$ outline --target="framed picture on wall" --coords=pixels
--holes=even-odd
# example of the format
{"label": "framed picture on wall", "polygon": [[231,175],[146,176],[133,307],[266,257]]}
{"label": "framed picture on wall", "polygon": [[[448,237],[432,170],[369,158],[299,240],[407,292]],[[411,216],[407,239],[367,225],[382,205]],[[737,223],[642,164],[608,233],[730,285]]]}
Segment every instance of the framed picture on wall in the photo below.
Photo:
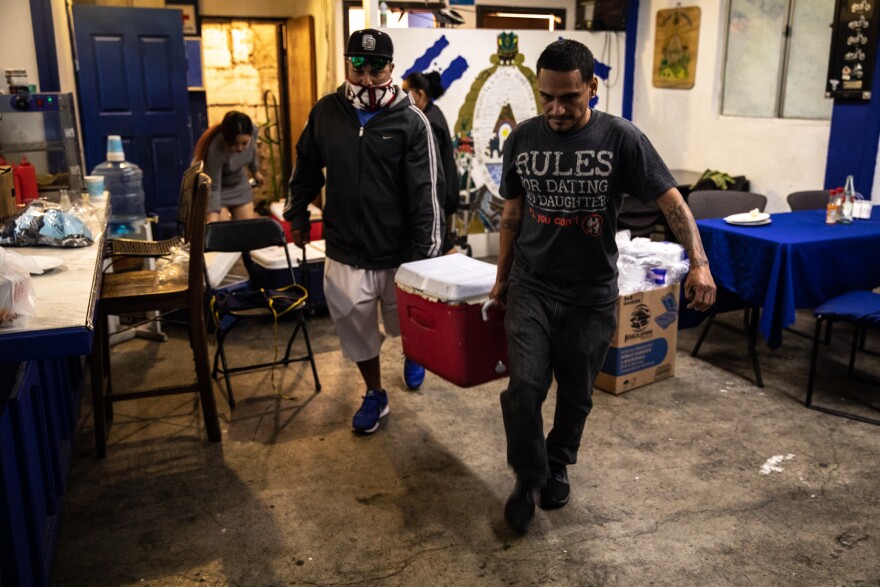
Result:
{"label": "framed picture on wall", "polygon": [[837,0],[835,8],[835,19],[832,25],[832,36],[825,95],[829,98],[863,100],[868,102],[871,98],[871,91],[878,46],[877,36],[880,32],[880,11],[875,7],[876,3],[865,0]]}
{"label": "framed picture on wall", "polygon": [[665,88],[690,89],[694,87],[698,52],[700,13],[700,7],[678,7],[671,9],[659,10],[657,14],[652,83],[654,87]]}
{"label": "framed picture on wall", "polygon": [[196,9],[196,4],[166,4],[164,8],[181,10],[182,14],[183,35],[199,35],[199,30]]}
{"label": "framed picture on wall", "polygon": [[187,59],[187,88],[191,91],[204,90],[203,70],[202,49],[202,41],[200,37],[184,37],[186,61]]}

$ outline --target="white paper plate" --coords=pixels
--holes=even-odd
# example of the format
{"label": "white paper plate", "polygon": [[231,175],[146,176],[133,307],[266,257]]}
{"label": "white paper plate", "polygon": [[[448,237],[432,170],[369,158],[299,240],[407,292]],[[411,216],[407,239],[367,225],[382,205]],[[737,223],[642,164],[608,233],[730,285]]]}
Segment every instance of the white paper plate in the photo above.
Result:
{"label": "white paper plate", "polygon": [[760,212],[753,214],[750,211],[745,213],[734,214],[724,218],[725,221],[736,224],[751,224],[762,223],[765,221],[770,219],[770,213]]}
{"label": "white paper plate", "polygon": [[727,218],[723,219],[729,224],[740,226],[761,226],[765,225],[770,224],[772,220],[768,217],[760,221],[753,221],[745,222],[733,221]]}
{"label": "white paper plate", "polygon": [[39,271],[31,270],[31,274],[42,274],[43,272],[51,270],[58,267],[63,264],[63,258],[52,256],[45,256],[29,255],[28,258],[32,260],[39,268]]}

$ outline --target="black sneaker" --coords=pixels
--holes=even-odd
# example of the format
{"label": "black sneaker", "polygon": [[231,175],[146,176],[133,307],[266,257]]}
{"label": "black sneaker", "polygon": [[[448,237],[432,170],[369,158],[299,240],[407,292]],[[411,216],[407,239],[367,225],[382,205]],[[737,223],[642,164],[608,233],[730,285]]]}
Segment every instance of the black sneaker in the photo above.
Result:
{"label": "black sneaker", "polygon": [[545,487],[541,491],[540,505],[542,509],[555,509],[560,508],[568,503],[570,496],[570,487],[566,466],[551,468]]}
{"label": "black sneaker", "polygon": [[534,517],[536,504],[536,495],[538,491],[536,488],[526,486],[518,480],[513,492],[509,497],[505,505],[504,516],[507,522],[513,530],[520,534],[524,534],[527,530]]}

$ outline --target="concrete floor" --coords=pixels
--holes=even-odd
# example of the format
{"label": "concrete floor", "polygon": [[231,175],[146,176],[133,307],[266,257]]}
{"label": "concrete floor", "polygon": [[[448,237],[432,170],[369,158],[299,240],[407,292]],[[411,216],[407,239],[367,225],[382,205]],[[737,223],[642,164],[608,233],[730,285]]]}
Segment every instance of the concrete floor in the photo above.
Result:
{"label": "concrete floor", "polygon": [[[269,369],[234,378],[239,405],[231,412],[218,385],[224,442],[207,443],[197,404],[187,395],[117,404],[106,460],[93,459],[91,412],[85,396],[64,508],[52,583],[63,586],[318,585],[573,585],[585,586],[880,585],[880,428],[812,411],[802,405],[808,361],[808,341],[790,334],[776,352],[760,347],[766,388],[752,385],[743,336],[715,328],[698,360],[688,356],[697,331],[681,332],[676,377],[616,397],[597,390],[578,465],[569,469],[574,494],[567,508],[538,514],[527,536],[519,537],[506,528],[501,511],[514,480],[506,464],[498,397],[504,380],[469,389],[457,388],[430,374],[419,392],[406,391],[401,379],[400,339],[387,340],[382,361],[392,412],[374,436],[360,437],[350,431],[350,420],[363,395],[356,368],[341,357],[329,318],[319,315],[310,320],[323,390],[317,395],[303,363],[274,371],[276,385],[293,399],[275,396]],[[172,339],[163,344],[136,339],[114,347],[116,381],[175,380],[190,375],[189,351],[178,330],[168,329]],[[840,326],[830,348],[823,349],[820,389],[864,393],[877,391],[843,380],[850,331]],[[272,324],[259,324],[229,341],[242,356],[272,347]],[[803,313],[797,327],[812,330],[810,315]],[[762,475],[762,468],[776,456],[778,469]],[[875,357],[861,362],[879,375]],[[552,392],[544,416],[552,414]]]}

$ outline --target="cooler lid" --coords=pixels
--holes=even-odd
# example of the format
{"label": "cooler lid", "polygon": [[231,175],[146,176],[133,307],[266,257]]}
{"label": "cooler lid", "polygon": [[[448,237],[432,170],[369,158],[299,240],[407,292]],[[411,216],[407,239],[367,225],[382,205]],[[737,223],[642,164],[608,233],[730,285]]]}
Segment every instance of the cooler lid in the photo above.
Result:
{"label": "cooler lid", "polygon": [[486,298],[494,285],[496,276],[496,265],[477,260],[460,253],[402,264],[396,274],[395,280],[397,284],[410,288],[429,297],[446,302],[467,302]]}
{"label": "cooler lid", "polygon": [[323,261],[326,256],[326,251],[325,242],[323,239],[317,240],[306,243],[306,261],[310,263],[316,261]]}
{"label": "cooler lid", "polygon": [[[254,250],[250,253],[252,260],[263,268],[270,270],[285,269],[287,265],[287,261],[282,247],[278,246],[273,246]],[[324,240],[306,244],[306,260],[310,263],[316,261],[323,261],[325,257],[324,248]],[[293,266],[298,267],[303,255],[302,249],[292,243],[288,243],[287,245]]]}
{"label": "cooler lid", "polygon": [[204,256],[209,281],[212,287],[218,287],[234,265],[241,257],[241,252],[206,252]]}

